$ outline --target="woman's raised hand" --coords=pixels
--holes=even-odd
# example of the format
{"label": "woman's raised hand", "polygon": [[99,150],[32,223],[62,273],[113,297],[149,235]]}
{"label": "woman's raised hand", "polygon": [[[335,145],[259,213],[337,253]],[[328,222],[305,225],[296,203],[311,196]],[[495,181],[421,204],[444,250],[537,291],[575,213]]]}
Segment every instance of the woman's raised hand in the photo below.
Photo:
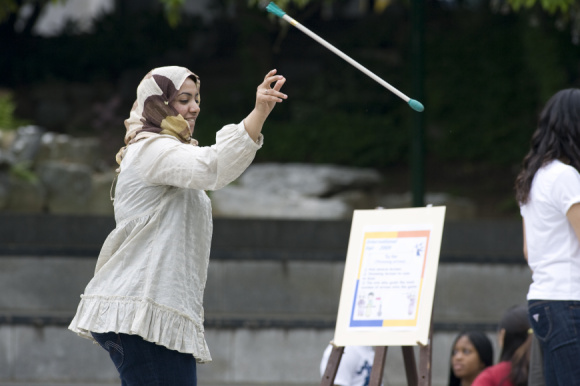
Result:
{"label": "woman's raised hand", "polygon": [[256,99],[256,103],[254,108],[244,120],[245,129],[253,140],[257,141],[261,132],[264,122],[276,104],[281,102],[287,98],[287,95],[280,92],[281,87],[283,86],[286,80],[282,75],[276,75],[277,70],[273,69],[265,77],[263,81],[257,88]]}
{"label": "woman's raised hand", "polygon": [[287,99],[287,95],[279,91],[287,79],[280,75],[276,75],[277,71],[275,68],[269,72],[265,77],[263,82],[257,87],[256,102],[256,109],[259,113],[267,115],[271,112],[277,103],[281,103],[285,99]]}

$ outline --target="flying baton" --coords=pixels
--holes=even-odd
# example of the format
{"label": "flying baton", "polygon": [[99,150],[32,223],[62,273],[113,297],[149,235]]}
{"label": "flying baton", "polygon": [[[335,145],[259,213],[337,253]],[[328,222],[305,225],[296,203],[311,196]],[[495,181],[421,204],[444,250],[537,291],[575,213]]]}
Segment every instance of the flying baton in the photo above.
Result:
{"label": "flying baton", "polygon": [[288,15],[274,3],[270,2],[266,9],[269,12],[285,20],[333,52],[374,80],[381,85],[389,90],[409,104],[412,109],[418,112],[424,111],[424,106],[418,101],[410,98],[391,85],[357,62],[320,37],[299,23],[294,19]]}

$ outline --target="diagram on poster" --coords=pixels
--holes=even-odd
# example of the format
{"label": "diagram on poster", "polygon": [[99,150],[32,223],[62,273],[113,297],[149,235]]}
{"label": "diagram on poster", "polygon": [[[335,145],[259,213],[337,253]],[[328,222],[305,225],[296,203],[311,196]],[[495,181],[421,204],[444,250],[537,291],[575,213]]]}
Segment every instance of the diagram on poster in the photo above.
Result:
{"label": "diagram on poster", "polygon": [[364,231],[360,262],[355,289],[353,296],[351,316],[349,328],[374,328],[381,327],[399,330],[416,328],[419,305],[428,244],[431,230],[429,225],[418,225],[409,227],[366,227]]}
{"label": "diagram on poster", "polygon": [[418,208],[379,210],[356,210],[353,217],[339,306],[334,341],[338,346],[357,345],[385,346],[426,344],[430,327],[434,293],[444,221],[445,207]]}

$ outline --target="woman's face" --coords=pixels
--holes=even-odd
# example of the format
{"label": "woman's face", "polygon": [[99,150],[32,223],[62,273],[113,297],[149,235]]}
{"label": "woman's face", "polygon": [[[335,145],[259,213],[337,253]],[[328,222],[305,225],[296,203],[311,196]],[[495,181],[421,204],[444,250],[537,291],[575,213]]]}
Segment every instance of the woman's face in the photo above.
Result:
{"label": "woman's face", "polygon": [[467,336],[463,335],[457,340],[453,349],[451,357],[451,363],[452,369],[456,377],[462,380],[468,380],[473,381],[478,374],[485,368],[485,364],[481,360],[477,351]]}
{"label": "woman's face", "polygon": [[171,102],[171,106],[189,123],[190,133],[193,134],[195,123],[200,110],[199,103],[199,91],[195,83],[191,78],[187,78],[182,85],[173,101]]}

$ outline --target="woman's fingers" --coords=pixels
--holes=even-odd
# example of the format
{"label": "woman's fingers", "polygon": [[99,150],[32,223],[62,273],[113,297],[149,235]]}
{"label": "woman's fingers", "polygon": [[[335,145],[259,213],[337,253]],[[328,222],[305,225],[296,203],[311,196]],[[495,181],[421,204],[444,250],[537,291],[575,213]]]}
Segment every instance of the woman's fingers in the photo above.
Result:
{"label": "woman's fingers", "polygon": [[262,95],[262,99],[265,101],[272,102],[281,102],[285,99],[287,99],[287,95],[277,91],[273,89],[263,89],[265,90],[261,91]]}
{"label": "woman's fingers", "polygon": [[[278,70],[274,69],[270,71],[269,71],[264,78],[263,84],[270,85],[275,79],[276,78],[281,76],[276,76],[277,71]],[[274,80],[271,79],[274,78]]]}
{"label": "woman's fingers", "polygon": [[286,79],[281,75],[274,75],[278,72],[275,68],[274,70],[272,70],[265,76],[264,80],[260,86],[261,87],[270,87],[272,83],[276,82],[277,83],[273,86],[278,90],[279,90],[283,83],[279,84],[279,80]]}
{"label": "woman's fingers", "polygon": [[[275,75],[276,70],[272,70],[266,75],[264,80],[262,84],[258,87],[258,98],[268,102],[282,102],[283,99],[287,99],[287,95],[279,91],[287,79],[280,75]],[[273,87],[270,86],[274,83]]]}
{"label": "woman's fingers", "polygon": [[286,80],[283,76],[281,79],[277,80],[274,86],[272,87],[277,91],[279,91],[285,82]]}
{"label": "woman's fingers", "polygon": [[272,95],[278,98],[283,99],[287,99],[287,95],[279,91],[287,79],[283,78],[275,82],[275,86],[266,90],[267,92],[268,90],[268,95]]}

